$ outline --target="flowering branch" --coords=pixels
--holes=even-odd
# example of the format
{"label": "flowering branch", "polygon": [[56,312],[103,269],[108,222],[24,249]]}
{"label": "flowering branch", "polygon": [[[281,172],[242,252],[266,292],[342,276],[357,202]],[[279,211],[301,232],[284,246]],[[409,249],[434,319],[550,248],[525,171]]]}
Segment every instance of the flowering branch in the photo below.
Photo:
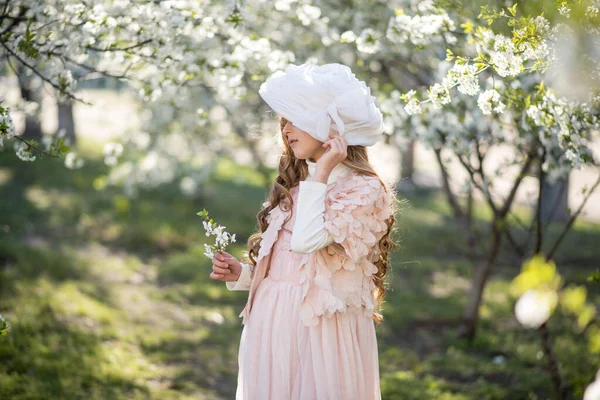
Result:
{"label": "flowering branch", "polygon": [[205,250],[204,255],[211,259],[214,258],[215,253],[226,251],[226,246],[236,241],[235,234],[232,235],[225,231],[226,226],[217,225],[209,216],[207,211],[203,209],[204,210],[196,214],[204,218],[203,224],[206,232],[206,236],[208,237],[212,235],[216,236],[215,243],[214,245],[204,244]]}

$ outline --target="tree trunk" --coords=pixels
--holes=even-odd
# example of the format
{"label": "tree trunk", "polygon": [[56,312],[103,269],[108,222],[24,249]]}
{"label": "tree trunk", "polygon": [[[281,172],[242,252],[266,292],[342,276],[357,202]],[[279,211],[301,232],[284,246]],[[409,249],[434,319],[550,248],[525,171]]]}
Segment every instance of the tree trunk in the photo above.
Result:
{"label": "tree trunk", "polygon": [[485,263],[476,265],[471,289],[468,298],[466,307],[463,315],[463,319],[458,336],[470,340],[472,340],[475,335],[483,292],[493,266],[495,263],[499,253],[502,235],[502,230],[499,226],[501,221],[495,217],[492,228],[493,229],[491,242],[488,254],[488,258]]}
{"label": "tree trunk", "polygon": [[546,176],[543,182],[544,188],[543,186],[541,201],[541,219],[543,223],[556,222],[565,222],[569,220],[570,216],[568,211],[569,201],[569,175],[564,179],[557,180],[555,183],[551,183]]}
{"label": "tree trunk", "polygon": [[19,67],[18,71],[19,73],[18,80],[22,99],[31,102],[36,102],[38,106],[35,112],[31,115],[26,115],[25,122],[24,131],[21,137],[28,140],[32,139],[40,142],[42,134],[41,125],[41,113],[42,87],[37,82],[38,82],[33,75],[27,75],[27,70],[23,67]]}
{"label": "tree trunk", "polygon": [[401,178],[398,183],[398,190],[406,192],[414,192],[416,186],[414,182],[414,161],[415,141],[411,139],[406,148],[401,153]]}
{"label": "tree trunk", "polygon": [[67,99],[63,102],[57,100],[58,112],[58,130],[64,129],[66,133],[65,136],[65,142],[69,141],[68,142],[69,146],[75,146],[76,142],[76,136],[74,119],[73,112],[73,103],[71,99]]}

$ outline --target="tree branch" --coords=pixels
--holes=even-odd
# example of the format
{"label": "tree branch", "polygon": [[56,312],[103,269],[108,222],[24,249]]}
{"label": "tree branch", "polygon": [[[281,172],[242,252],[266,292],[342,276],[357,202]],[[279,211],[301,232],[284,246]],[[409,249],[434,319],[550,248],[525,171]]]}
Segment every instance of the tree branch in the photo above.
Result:
{"label": "tree branch", "polygon": [[600,184],[600,176],[599,176],[593,187],[589,191],[577,210],[571,217],[568,222],[564,229],[548,254],[547,259],[549,260],[553,258],[554,254],[570,228],[573,224],[575,220],[579,215],[592,194]]}

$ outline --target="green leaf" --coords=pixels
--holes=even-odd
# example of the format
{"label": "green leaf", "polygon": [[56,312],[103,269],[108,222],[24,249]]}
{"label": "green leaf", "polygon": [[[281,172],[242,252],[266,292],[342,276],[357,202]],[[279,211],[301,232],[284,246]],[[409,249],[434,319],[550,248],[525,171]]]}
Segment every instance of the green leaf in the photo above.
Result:
{"label": "green leaf", "polygon": [[470,20],[466,20],[468,21],[464,23],[459,26],[463,29],[464,33],[473,33],[474,31],[474,25],[472,21]]}
{"label": "green leaf", "polygon": [[569,287],[564,289],[561,294],[561,303],[566,309],[574,314],[579,315],[584,309],[586,304],[586,300],[587,292],[585,286],[575,286],[573,287]]}

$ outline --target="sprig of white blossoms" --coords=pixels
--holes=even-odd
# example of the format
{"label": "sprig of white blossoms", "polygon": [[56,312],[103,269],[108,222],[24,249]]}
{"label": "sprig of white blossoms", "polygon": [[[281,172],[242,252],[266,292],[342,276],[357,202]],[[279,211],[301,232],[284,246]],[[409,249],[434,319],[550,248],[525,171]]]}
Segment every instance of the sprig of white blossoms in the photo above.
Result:
{"label": "sprig of white blossoms", "polygon": [[226,227],[216,224],[209,216],[207,211],[204,208],[202,212],[196,213],[204,218],[203,224],[207,237],[212,235],[216,236],[215,243],[214,245],[204,244],[205,250],[204,255],[211,259],[214,258],[215,252],[223,252],[230,243],[234,243],[236,240],[236,234],[231,234],[225,231]]}

